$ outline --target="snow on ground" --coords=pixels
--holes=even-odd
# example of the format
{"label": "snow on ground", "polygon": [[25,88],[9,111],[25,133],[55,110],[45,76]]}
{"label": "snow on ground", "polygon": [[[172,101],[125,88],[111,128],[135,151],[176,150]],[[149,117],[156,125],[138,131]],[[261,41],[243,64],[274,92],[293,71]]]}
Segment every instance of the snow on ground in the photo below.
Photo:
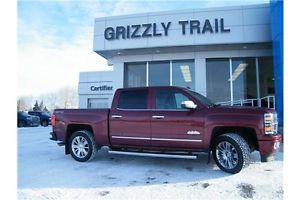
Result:
{"label": "snow on ground", "polygon": [[64,155],[64,147],[60,147],[53,141],[49,140],[49,134],[51,127],[34,127],[30,128],[18,128],[18,199],[136,199],[200,199],[204,198],[215,199],[283,199],[283,152],[277,154],[275,161],[267,163],[260,163],[258,151],[252,154],[253,163],[241,172],[235,175],[228,174],[219,170],[215,163],[207,164],[207,158],[205,154],[199,159],[195,160],[163,158],[140,157],[108,154],[106,150],[102,149],[94,160],[90,162],[84,163],[77,162],[69,155]]}

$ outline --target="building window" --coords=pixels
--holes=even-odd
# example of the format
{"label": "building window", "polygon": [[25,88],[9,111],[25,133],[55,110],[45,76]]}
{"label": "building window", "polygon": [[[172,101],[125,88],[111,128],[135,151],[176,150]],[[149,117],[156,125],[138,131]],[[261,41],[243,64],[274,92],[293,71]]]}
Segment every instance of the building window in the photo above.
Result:
{"label": "building window", "polygon": [[206,62],[206,75],[207,85],[207,97],[213,101],[216,102],[230,101],[231,100],[230,85],[230,66],[229,59],[221,59],[217,58],[219,59],[207,59]]}
{"label": "building window", "polygon": [[140,63],[126,63],[124,67],[124,87],[139,87],[146,86],[146,62],[142,62]]}
{"label": "building window", "polygon": [[274,81],[273,62],[272,57],[258,57],[254,58],[228,58],[206,59],[206,68],[207,90],[207,97],[213,101],[219,103],[231,101],[232,103],[247,99],[254,99],[263,98],[262,102],[264,105],[264,97],[274,95]]}
{"label": "building window", "polygon": [[125,63],[124,68],[124,87],[133,87],[154,86],[168,86],[170,85],[184,87],[193,90],[195,89],[195,67],[194,60],[176,60],[172,61],[153,61],[149,62],[129,63]]}
{"label": "building window", "polygon": [[262,58],[258,58],[259,71],[259,75],[260,89],[261,97],[269,96],[270,95],[274,95],[275,91],[274,90],[274,79],[273,62],[273,58],[271,57],[260,57]]}
{"label": "building window", "polygon": [[148,91],[147,89],[143,89],[143,90],[122,91],[120,94],[118,105],[118,108],[125,109],[147,109],[148,95]]}
{"label": "building window", "polygon": [[174,86],[178,86],[188,88],[192,90],[195,90],[195,67],[194,60],[175,60],[177,61],[172,61],[172,85]]}
{"label": "building window", "polygon": [[107,108],[109,107],[108,102],[108,98],[90,98],[89,97],[88,102],[87,108]]}
{"label": "building window", "polygon": [[[260,57],[262,58],[258,58],[259,74],[259,85],[260,93],[261,97],[274,96],[275,92],[274,81],[274,77],[273,58],[271,57]],[[261,104],[262,102],[262,106],[266,106],[268,105],[267,98],[263,98]],[[274,105],[273,98],[271,98],[270,101],[271,105]]]}
{"label": "building window", "polygon": [[233,58],[232,61],[232,73],[233,95],[233,100],[250,99],[254,99],[258,98],[257,91],[257,82],[255,58]]}
{"label": "building window", "polygon": [[149,82],[148,85],[151,86],[166,86],[170,85],[170,61],[156,61],[152,62],[149,62],[149,73],[148,78]]}

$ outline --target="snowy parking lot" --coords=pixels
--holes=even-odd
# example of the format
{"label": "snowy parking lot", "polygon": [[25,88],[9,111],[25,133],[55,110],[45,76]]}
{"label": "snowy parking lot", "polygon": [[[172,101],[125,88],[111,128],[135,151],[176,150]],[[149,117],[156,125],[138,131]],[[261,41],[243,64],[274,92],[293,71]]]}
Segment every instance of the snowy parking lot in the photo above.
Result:
{"label": "snowy parking lot", "polygon": [[267,163],[260,163],[260,158],[257,152],[252,153],[252,164],[241,172],[235,175],[228,174],[218,169],[214,162],[207,164],[207,157],[205,154],[196,160],[146,157],[140,157],[108,154],[105,149],[99,151],[96,158],[90,162],[84,163],[77,162],[69,155],[64,155],[64,147],[60,147],[53,141],[49,140],[49,134],[51,127],[34,127],[30,128],[18,128],[18,199],[25,199],[140,199],[201,199],[205,198],[212,199],[283,199],[283,153],[281,150],[277,155],[275,161]]}

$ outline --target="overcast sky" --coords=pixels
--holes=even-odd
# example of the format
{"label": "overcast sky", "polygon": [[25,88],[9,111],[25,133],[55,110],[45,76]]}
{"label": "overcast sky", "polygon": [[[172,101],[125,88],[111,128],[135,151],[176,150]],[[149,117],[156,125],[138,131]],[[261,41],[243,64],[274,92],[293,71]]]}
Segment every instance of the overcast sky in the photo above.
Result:
{"label": "overcast sky", "polygon": [[97,1],[93,0],[83,1],[28,1],[23,0],[18,2],[18,61],[19,65],[18,72],[18,95],[37,95],[55,91],[62,87],[67,86],[77,87],[79,74],[80,71],[92,71],[108,69],[106,60],[92,51],[94,18],[99,17],[148,12],[212,7],[253,4],[258,3],[268,3],[270,0],[227,0],[193,1],[187,0],[183,1],[149,1],[141,0],[137,1],[115,0],[102,0]]}

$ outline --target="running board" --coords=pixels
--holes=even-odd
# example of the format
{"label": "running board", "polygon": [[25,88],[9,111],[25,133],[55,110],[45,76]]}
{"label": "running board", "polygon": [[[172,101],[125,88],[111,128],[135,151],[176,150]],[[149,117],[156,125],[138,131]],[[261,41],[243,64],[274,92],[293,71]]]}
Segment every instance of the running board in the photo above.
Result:
{"label": "running board", "polygon": [[109,150],[108,153],[112,154],[129,155],[138,156],[155,157],[170,158],[174,158],[191,159],[197,159],[197,156],[195,155],[183,155],[169,154],[153,153],[143,153],[135,152],[119,151],[115,151]]}

